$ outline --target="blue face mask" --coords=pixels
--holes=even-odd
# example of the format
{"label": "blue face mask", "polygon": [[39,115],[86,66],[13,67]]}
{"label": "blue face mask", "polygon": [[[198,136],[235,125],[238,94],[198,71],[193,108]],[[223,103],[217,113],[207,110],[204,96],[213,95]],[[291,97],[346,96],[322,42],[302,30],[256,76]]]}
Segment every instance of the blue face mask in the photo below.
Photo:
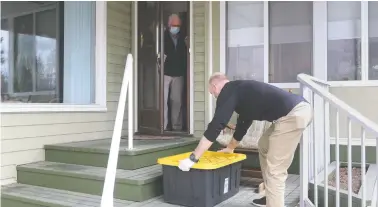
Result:
{"label": "blue face mask", "polygon": [[172,27],[171,26],[170,31],[173,35],[176,35],[180,30],[180,28],[178,27]]}

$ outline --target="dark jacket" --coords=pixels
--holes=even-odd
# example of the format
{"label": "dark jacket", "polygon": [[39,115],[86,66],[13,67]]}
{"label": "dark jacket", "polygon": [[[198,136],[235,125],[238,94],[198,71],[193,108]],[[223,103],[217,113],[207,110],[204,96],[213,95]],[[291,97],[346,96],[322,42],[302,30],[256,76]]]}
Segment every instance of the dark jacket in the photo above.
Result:
{"label": "dark jacket", "polygon": [[164,47],[165,55],[167,55],[164,65],[164,74],[168,76],[175,77],[184,76],[186,75],[187,67],[187,48],[185,44],[185,37],[180,34],[180,31],[178,34],[177,44],[176,48],[170,33],[167,29],[164,34],[164,40],[165,42]]}

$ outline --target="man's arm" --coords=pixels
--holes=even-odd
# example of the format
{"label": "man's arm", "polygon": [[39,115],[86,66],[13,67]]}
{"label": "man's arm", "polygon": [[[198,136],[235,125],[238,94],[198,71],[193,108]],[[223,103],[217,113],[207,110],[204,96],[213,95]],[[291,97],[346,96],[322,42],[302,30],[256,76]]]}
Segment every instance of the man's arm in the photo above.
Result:
{"label": "man's arm", "polygon": [[197,147],[193,153],[194,153],[196,159],[200,158],[204,152],[208,150],[219,135],[221,131],[225,128],[231,117],[235,109],[236,103],[236,95],[234,94],[230,94],[232,95],[227,98],[220,97],[217,101],[217,104],[214,116],[212,120],[208,125],[207,129],[204,133],[204,135],[201,139]]}
{"label": "man's arm", "polygon": [[245,135],[248,129],[251,125],[253,120],[249,119],[243,119],[243,116],[240,115],[237,120],[237,123],[236,128],[234,133],[233,138],[227,146],[228,149],[234,150],[238,145]]}
{"label": "man's arm", "polygon": [[245,118],[245,116],[241,115],[240,115],[237,120],[236,128],[233,136],[234,138],[235,139],[240,142],[243,138],[251,125],[253,120],[249,118]]}

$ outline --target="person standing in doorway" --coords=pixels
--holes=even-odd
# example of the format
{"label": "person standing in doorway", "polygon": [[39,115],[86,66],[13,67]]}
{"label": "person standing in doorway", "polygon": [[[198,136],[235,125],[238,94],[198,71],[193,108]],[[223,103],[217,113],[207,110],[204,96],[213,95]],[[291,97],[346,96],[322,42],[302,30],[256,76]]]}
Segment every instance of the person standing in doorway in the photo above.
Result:
{"label": "person standing in doorway", "polygon": [[168,23],[168,27],[164,34],[164,50],[165,52],[164,71],[164,124],[165,130],[171,130],[168,126],[169,119],[168,114],[168,103],[170,103],[170,122],[172,126],[173,131],[182,131],[182,95],[185,81],[184,78],[187,68],[187,47],[185,41],[185,36],[180,33],[181,21],[180,17],[176,14],[169,15]]}

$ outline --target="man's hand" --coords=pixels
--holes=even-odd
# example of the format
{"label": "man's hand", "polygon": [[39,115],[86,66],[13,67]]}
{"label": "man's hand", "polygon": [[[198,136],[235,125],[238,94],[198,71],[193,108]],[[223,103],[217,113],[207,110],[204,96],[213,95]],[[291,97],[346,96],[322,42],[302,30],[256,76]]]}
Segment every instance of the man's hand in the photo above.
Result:
{"label": "man's hand", "polygon": [[227,146],[227,148],[232,149],[230,150],[234,150],[239,144],[239,141],[235,140],[235,138],[233,138]]}
{"label": "man's hand", "polygon": [[185,40],[186,47],[190,47],[189,37],[187,36],[186,35],[184,42]]}
{"label": "man's hand", "polygon": [[229,148],[225,148],[223,149],[218,151],[218,152],[229,153],[233,153],[234,151],[234,150]]}
{"label": "man's hand", "polygon": [[190,169],[195,163],[188,158],[187,158],[183,160],[180,160],[179,162],[179,166],[178,166],[180,170],[185,171],[189,171]]}

